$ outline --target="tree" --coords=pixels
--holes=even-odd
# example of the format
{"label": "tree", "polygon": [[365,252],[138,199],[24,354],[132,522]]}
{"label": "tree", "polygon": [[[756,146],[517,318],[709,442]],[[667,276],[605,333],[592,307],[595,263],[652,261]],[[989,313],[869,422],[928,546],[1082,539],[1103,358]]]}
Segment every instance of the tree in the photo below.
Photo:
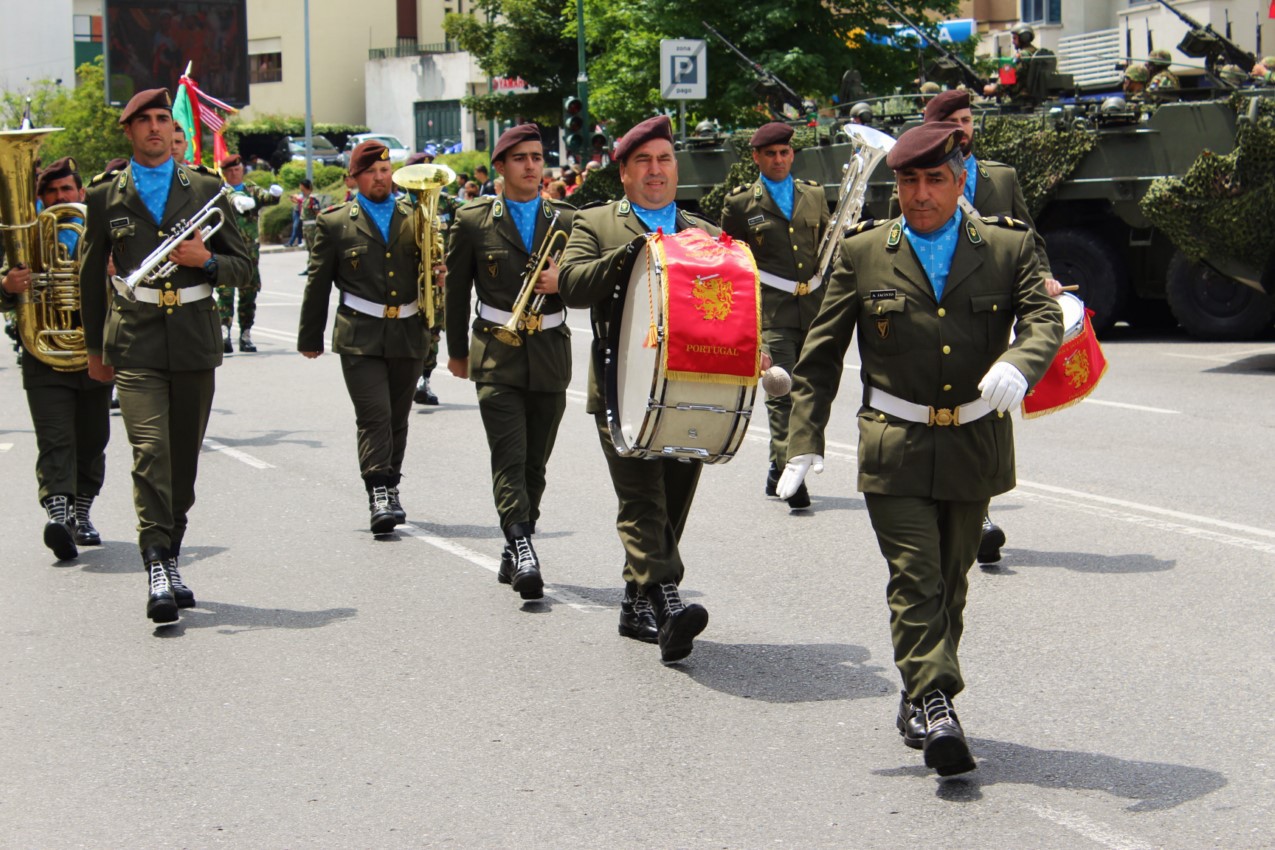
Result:
{"label": "tree", "polygon": [[482,70],[490,76],[519,77],[540,91],[527,94],[492,93],[466,97],[463,102],[466,107],[487,118],[533,120],[549,126],[558,125],[563,95],[574,91],[577,68],[575,29],[566,33],[564,6],[575,0],[475,0],[475,7],[486,20],[480,20],[477,14],[448,14],[443,25],[448,37],[457,41],[461,48],[473,54]]}

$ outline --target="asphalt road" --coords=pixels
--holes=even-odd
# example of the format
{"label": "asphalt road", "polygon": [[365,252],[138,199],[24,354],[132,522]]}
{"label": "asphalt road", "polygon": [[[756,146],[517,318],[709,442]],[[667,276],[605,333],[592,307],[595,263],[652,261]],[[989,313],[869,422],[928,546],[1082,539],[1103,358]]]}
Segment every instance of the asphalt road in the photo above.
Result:
{"label": "asphalt road", "polygon": [[355,456],[353,415],[334,355],[307,362],[294,352],[302,253],[266,254],[255,354],[230,356],[221,370],[182,571],[200,601],[175,627],[156,631],[144,617],[145,583],[134,540],[127,439],[115,416],[105,489],[93,515],[107,543],[60,564],[42,544],[30,421],[13,358],[0,352],[3,590],[0,594],[0,847],[913,848],[1275,848],[1275,746],[1265,727],[1275,672],[1272,615],[1275,342],[1223,344],[1118,331],[1105,345],[1111,369],[1091,402],[1017,426],[1019,488],[992,503],[1010,538],[1001,569],[973,572],[962,657],[968,689],[956,702],[980,766],[967,777],[938,781],[892,726],[898,697],[884,597],[886,573],[853,481],[858,382],[852,356],[833,419],[827,472],[812,480],[813,510],[796,513],[762,495],[766,459],[763,417],[732,463],[706,469],[684,541],[686,595],[709,607],[712,622],[685,664],[662,667],[656,648],[616,636],[621,550],[614,531],[614,498],[584,402],[587,317],[572,313],[577,370],[554,458],[537,544],[549,583],[546,601],[524,605],[494,578],[501,543],[490,495],[486,445],[471,385],[437,373],[441,407],[414,409],[403,493],[411,524],[387,541],[372,540]]}

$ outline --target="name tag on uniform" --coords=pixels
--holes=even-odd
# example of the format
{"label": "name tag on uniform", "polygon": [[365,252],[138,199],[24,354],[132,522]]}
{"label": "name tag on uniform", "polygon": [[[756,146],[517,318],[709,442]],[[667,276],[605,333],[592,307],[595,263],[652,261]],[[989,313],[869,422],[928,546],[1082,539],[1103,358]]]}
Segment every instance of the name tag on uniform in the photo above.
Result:
{"label": "name tag on uniform", "polygon": [[112,229],[126,226],[130,223],[130,219],[126,217],[110,220],[110,228]]}
{"label": "name tag on uniform", "polygon": [[896,289],[885,289],[881,290],[872,290],[869,292],[869,296],[872,301],[896,299],[898,294]]}
{"label": "name tag on uniform", "polygon": [[764,215],[759,214],[759,215],[754,216],[747,219],[747,225],[752,226],[763,223],[765,219]]}

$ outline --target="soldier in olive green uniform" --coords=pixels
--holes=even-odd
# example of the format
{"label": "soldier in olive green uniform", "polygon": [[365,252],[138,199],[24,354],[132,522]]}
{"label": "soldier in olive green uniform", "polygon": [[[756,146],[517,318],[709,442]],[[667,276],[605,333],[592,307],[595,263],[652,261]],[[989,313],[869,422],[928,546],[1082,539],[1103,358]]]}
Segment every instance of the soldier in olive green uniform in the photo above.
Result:
{"label": "soldier in olive green uniform", "polygon": [[[105,469],[105,448],[109,439],[109,410],[112,386],[89,378],[86,365],[69,371],[55,362],[48,364],[29,351],[21,357],[21,369],[38,450],[36,470],[40,501],[47,514],[43,542],[62,560],[78,557],[77,545],[99,545],[102,541],[90,518],[90,509],[103,484]],[[81,203],[84,198],[83,184],[74,160],[68,157],[55,162],[39,174],[35,192],[45,209],[60,203]],[[13,309],[32,282],[30,268],[0,269],[0,310]],[[69,259],[79,257],[79,238],[73,231],[63,230],[56,245]]]}
{"label": "soldier in olive green uniform", "polygon": [[[497,578],[528,600],[543,597],[541,566],[532,541],[546,484],[545,474],[566,402],[565,392],[571,379],[571,343],[564,307],[557,293],[558,265],[550,258],[535,285],[545,299],[538,314],[531,312],[531,297],[525,305],[516,345],[502,339],[522,290],[529,263],[543,251],[553,231],[558,252],[569,233],[574,208],[563,201],[541,201],[539,190],[544,151],[537,126],[525,123],[503,133],[492,150],[493,165],[505,179],[505,197],[483,196],[459,209],[449,235],[447,301],[449,369],[457,377],[475,380],[480,410],[490,449],[494,499],[506,542]],[[478,303],[471,344],[469,331],[470,295],[476,288]]]}
{"label": "soldier in olive green uniform", "polygon": [[334,284],[340,293],[332,338],[333,352],[340,354],[343,376],[356,413],[360,472],[369,498],[370,526],[373,534],[387,534],[407,519],[398,495],[413,391],[429,343],[423,314],[418,307],[418,278],[420,255],[414,236],[412,207],[391,195],[391,167],[388,148],[373,139],[361,143],[351,152],[350,172],[359,186],[355,200],[327,209],[320,215],[309,267],[309,278],[301,307],[297,349],[309,359],[322,355],[329,297]]}
{"label": "soldier in olive green uniform", "polygon": [[[1046,370],[1062,341],[1061,309],[1047,293],[1029,230],[1014,218],[971,218],[957,208],[965,172],[960,149],[962,130],[953,122],[932,122],[907,131],[888,155],[887,163],[896,172],[904,216],[882,224],[865,223],[843,241],[822,309],[812,328],[795,373],[788,463],[778,488],[780,497],[795,490],[809,469],[822,470],[826,427],[843,372],[843,358],[854,334],[858,336],[864,397],[859,413],[858,489],[863,492],[880,549],[889,566],[888,596],[895,659],[905,687],[897,723],[907,745],[924,749],[926,764],[946,776],[975,768],[950,700],[964,688],[957,653],[962,633],[968,570],[974,561],[989,498],[1015,486],[1012,423],[1007,414]],[[1007,349],[1011,326],[1017,337]]]}
{"label": "soldier in olive green uniform", "polygon": [[1165,102],[1177,99],[1180,93],[1181,86],[1179,78],[1169,70],[1173,60],[1172,54],[1168,50],[1158,49],[1151,52],[1145,65],[1149,80],[1146,91],[1149,98],[1158,102]]}
{"label": "soldier in olive green uniform", "polygon": [[1011,30],[1011,40],[1015,52],[1010,66],[1014,73],[1014,82],[1006,86],[996,81],[984,87],[984,96],[1004,96],[1016,102],[1030,101],[1031,95],[1027,83],[1030,66],[1040,49],[1034,45],[1035,31],[1030,25],[1020,24]]}
{"label": "soldier in olive green uniform", "polygon": [[212,292],[214,284],[249,280],[249,254],[237,229],[230,225],[232,211],[224,196],[215,202],[227,222],[205,244],[197,233],[175,245],[167,256],[178,268],[158,282],[138,284],[134,301],[104,287],[110,258],[121,279],[138,269],[149,255],[172,237],[177,223],[191,218],[220,195],[220,180],[173,162],[170,154],[172,130],[171,97],[166,89],[153,89],[135,95],[119,119],[133,146],[132,160],[123,171],[100,174],[89,187],[80,290],[90,377],[106,381],[114,372],[122,416],[133,452],[134,499],[138,517],[139,543],[149,579],[148,616],[159,625],[177,621],[177,609],[194,605],[194,595],[181,579],[177,564],[194,493],[198,462],[214,393],[214,369],[222,363],[221,332]]}
{"label": "soldier in olive green uniform", "polygon": [[251,275],[249,281],[237,286],[233,282],[218,286],[217,298],[223,332],[223,351],[232,354],[231,329],[234,313],[235,291],[239,290],[239,345],[242,352],[253,353],[257,350],[249,332],[255,320],[256,298],[261,286],[259,263],[260,252],[259,219],[262,208],[279,203],[283,193],[282,187],[275,183],[267,190],[253,183],[245,183],[243,161],[237,153],[224,158],[220,164],[223,179],[234,191],[230,198],[235,214],[235,222],[249,250],[251,259]]}
{"label": "soldier in olive green uniform", "polygon": [[721,232],[713,225],[676,208],[677,165],[673,155],[670,119],[659,115],[634,127],[615,145],[615,160],[619,163],[626,199],[577,212],[561,265],[558,290],[568,307],[590,307],[595,336],[586,411],[595,415],[601,444],[619,502],[617,528],[627,555],[623,573],[626,587],[620,622],[620,634],[646,641],[658,640],[664,662],[674,662],[691,653],[693,638],[707,626],[708,614],[702,605],[683,605],[677,588],[685,572],[678,546],[703,465],[697,461],[629,459],[617,455],[606,419],[602,382],[606,374],[600,359],[605,344],[616,286],[628,284],[622,271],[629,244],[637,237],[660,228],[668,234],[695,226],[715,236]]}
{"label": "soldier in olive green uniform", "polygon": [[299,185],[301,195],[298,203],[300,214],[303,240],[308,253],[312,252],[318,217],[322,210],[319,200],[313,193],[313,183],[308,179],[302,179]]}
{"label": "soldier in olive green uniform", "polygon": [[[828,225],[829,212],[823,189],[817,182],[795,180],[790,172],[794,156],[790,141],[794,131],[792,126],[774,121],[758,129],[751,138],[752,156],[761,173],[751,186],[739,186],[726,198],[722,216],[722,231],[749,245],[758,267],[762,294],[762,342],[773,363],[791,374],[809,328],[822,302],[824,288],[815,274],[819,246]],[[770,430],[770,461],[765,492],[772,497],[785,457],[791,401],[788,395],[768,396],[766,403]],[[792,508],[808,508],[810,497],[804,486],[787,501]]]}

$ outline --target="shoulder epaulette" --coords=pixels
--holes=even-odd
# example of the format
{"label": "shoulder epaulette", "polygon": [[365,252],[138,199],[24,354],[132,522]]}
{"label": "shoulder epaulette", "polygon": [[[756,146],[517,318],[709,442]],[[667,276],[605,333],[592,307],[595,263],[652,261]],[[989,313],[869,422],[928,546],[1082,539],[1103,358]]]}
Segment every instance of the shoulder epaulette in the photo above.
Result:
{"label": "shoulder epaulette", "polygon": [[196,165],[186,166],[186,167],[195,172],[203,175],[216,176],[215,172],[201,164]]}
{"label": "shoulder epaulette", "polygon": [[559,199],[552,199],[548,201],[549,205],[557,209],[568,212],[573,212],[577,210],[577,208],[567,200]]}
{"label": "shoulder epaulette", "polygon": [[1001,216],[991,215],[981,217],[981,221],[986,224],[1005,227],[1013,229],[1027,230],[1031,228],[1024,220],[1018,219],[1008,216]]}
{"label": "shoulder epaulette", "polygon": [[744,184],[741,184],[732,189],[729,194],[732,195],[739,194],[745,192],[748,188],[748,186]]}
{"label": "shoulder epaulette", "polygon": [[591,202],[579,208],[579,211],[589,210],[606,206],[616,202],[613,200],[600,199]]}
{"label": "shoulder epaulette", "polygon": [[88,185],[93,186],[103,182],[107,182],[119,173],[119,169],[112,169],[112,170],[100,173],[93,177]]}
{"label": "shoulder epaulette", "polygon": [[813,187],[817,187],[821,185],[818,181],[812,179],[808,180],[801,180],[797,182],[799,182]]}
{"label": "shoulder epaulette", "polygon": [[346,201],[331,205],[321,210],[320,215],[339,210],[347,206],[350,202]]}
{"label": "shoulder epaulette", "polygon": [[871,231],[883,222],[875,219],[868,219],[857,224],[849,231],[849,235],[856,235]]}
{"label": "shoulder epaulette", "polygon": [[497,196],[489,195],[483,195],[466,202],[461,208],[472,206],[476,207],[491,204],[498,200]]}

